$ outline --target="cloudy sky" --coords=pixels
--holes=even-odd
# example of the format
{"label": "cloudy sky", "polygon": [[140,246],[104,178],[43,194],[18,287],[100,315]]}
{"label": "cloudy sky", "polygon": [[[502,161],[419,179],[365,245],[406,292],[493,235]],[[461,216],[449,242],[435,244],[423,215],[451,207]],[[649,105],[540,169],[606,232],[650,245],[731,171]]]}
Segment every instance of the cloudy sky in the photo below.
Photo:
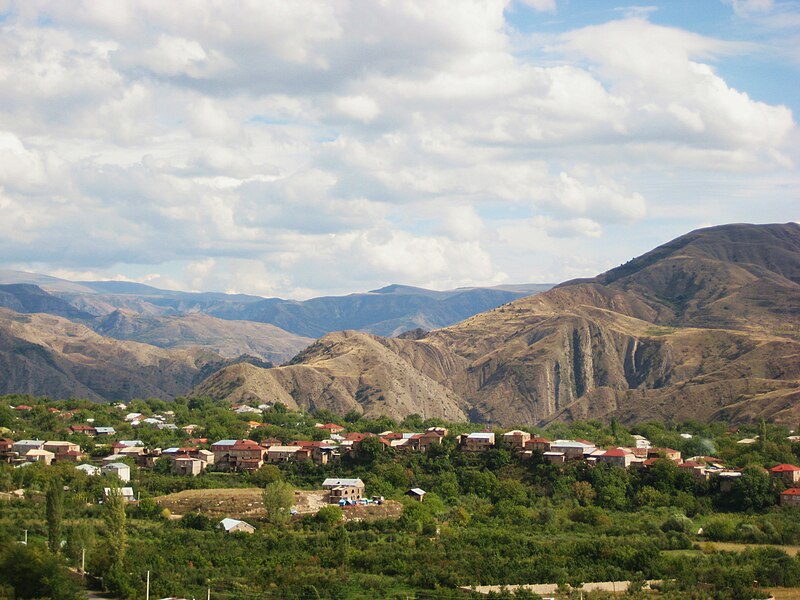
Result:
{"label": "cloudy sky", "polygon": [[243,292],[295,298],[362,291],[395,282],[438,288],[561,280],[595,274],[694,228],[728,222],[800,221],[800,135],[800,2],[773,0],[670,0],[644,7],[599,0],[116,0],[0,1],[0,267],[47,273],[72,279],[130,279],[168,288]]}

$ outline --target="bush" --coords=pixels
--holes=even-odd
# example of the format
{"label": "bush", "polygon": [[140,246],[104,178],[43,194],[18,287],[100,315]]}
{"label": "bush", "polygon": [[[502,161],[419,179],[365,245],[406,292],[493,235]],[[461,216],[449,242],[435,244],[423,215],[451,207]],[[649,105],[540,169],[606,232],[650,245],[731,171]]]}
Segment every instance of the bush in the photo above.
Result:
{"label": "bush", "polygon": [[332,527],[339,523],[343,520],[343,513],[341,507],[334,505],[329,505],[321,508],[315,516],[315,520],[320,524],[328,528]]}
{"label": "bush", "polygon": [[661,530],[665,532],[674,532],[686,534],[692,533],[693,525],[692,520],[680,513],[673,513],[661,526]]}

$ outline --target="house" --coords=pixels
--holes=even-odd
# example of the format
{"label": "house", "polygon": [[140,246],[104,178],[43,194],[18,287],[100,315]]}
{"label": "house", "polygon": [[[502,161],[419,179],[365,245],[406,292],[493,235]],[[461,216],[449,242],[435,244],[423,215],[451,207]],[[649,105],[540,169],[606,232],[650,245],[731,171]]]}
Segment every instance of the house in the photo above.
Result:
{"label": "house", "polygon": [[670,460],[674,462],[681,462],[681,452],[670,448],[648,448],[647,459],[656,458],[662,458]]}
{"label": "house", "polygon": [[0,453],[4,453],[11,452],[13,447],[14,441],[9,438],[0,438]]}
{"label": "house", "polygon": [[32,410],[32,406],[22,404],[15,407],[10,407],[15,410],[20,411],[28,411]]}
{"label": "house", "polygon": [[780,506],[800,506],[800,487],[795,487],[786,490],[780,494]]}
{"label": "house", "polygon": [[460,436],[460,442],[464,451],[473,452],[483,452],[495,446],[495,434],[492,432],[474,432]]}
{"label": "house", "polygon": [[145,454],[146,450],[143,446],[126,446],[118,447],[115,445],[114,447],[116,451],[115,453],[122,456],[127,456],[132,458],[135,460],[139,457]]}
{"label": "house", "polygon": [[230,518],[226,518],[219,522],[219,527],[223,529],[227,533],[246,533],[251,534],[255,532],[255,528],[251,525],[243,521]]}
{"label": "house", "polygon": [[54,453],[41,449],[31,449],[19,455],[27,462],[40,462],[48,465],[52,464],[55,457]]}
{"label": "house", "polygon": [[144,416],[142,413],[134,412],[130,413],[128,413],[124,418],[125,422],[141,421]]}
{"label": "house", "polygon": [[556,451],[548,451],[543,453],[544,459],[552,464],[562,464],[566,462],[566,457],[565,453]]}
{"label": "house", "polygon": [[232,410],[237,414],[260,414],[263,412],[259,409],[255,408],[245,405],[242,405]]}
{"label": "house", "polygon": [[183,455],[175,458],[172,462],[172,472],[177,475],[181,475],[198,476],[205,468],[207,463],[197,458],[193,458],[187,455]]}
{"label": "house", "polygon": [[316,423],[315,428],[321,429],[326,431],[332,434],[337,434],[341,433],[346,429],[342,426],[334,423],[328,423],[324,424]]}
{"label": "house", "polygon": [[415,500],[419,502],[423,502],[426,492],[420,488],[412,488],[405,493],[405,495],[410,497]]}
{"label": "house", "polygon": [[635,455],[630,451],[623,448],[612,448],[596,456],[597,463],[603,463],[627,469],[630,465]]}
{"label": "house", "polygon": [[104,487],[104,497],[107,498],[112,494],[120,494],[125,502],[135,502],[136,500],[132,487],[126,487],[114,488]]}
{"label": "house", "polygon": [[101,474],[101,468],[97,467],[90,464],[82,464],[75,467],[76,469],[85,473],[90,476],[95,476]]}
{"label": "house", "polygon": [[566,460],[582,459],[586,455],[590,454],[596,450],[595,446],[589,442],[580,440],[557,440],[550,443],[550,452],[559,452],[564,454]]}
{"label": "house", "polygon": [[104,465],[100,468],[102,474],[112,475],[116,475],[122,482],[130,482],[130,468],[128,464],[117,462]]}
{"label": "house", "polygon": [[692,475],[695,479],[702,480],[707,480],[709,477],[709,475],[705,465],[697,461],[687,460],[677,466],[682,469],[687,469]]}
{"label": "house", "polygon": [[359,500],[364,496],[365,486],[361,479],[347,478],[328,478],[323,481],[322,487],[329,491],[329,503],[336,504],[342,502],[355,501]]}
{"label": "house", "polygon": [[299,461],[311,459],[313,449],[300,446],[272,446],[267,449],[267,462],[272,463],[276,463],[287,462],[295,460]]}
{"label": "house", "polygon": [[648,439],[643,436],[639,435],[633,435],[633,440],[634,438],[636,448],[646,449],[651,447],[651,443]]}
{"label": "house", "polygon": [[115,452],[115,453],[102,458],[100,463],[106,464],[110,464],[115,462],[119,462],[126,458],[126,456]]}
{"label": "house", "polygon": [[12,445],[12,451],[17,452],[20,456],[30,450],[40,450],[44,447],[45,441],[39,440],[19,440]]}
{"label": "house", "polygon": [[545,438],[541,437],[533,437],[525,443],[525,450],[533,451],[542,452],[542,453],[550,451],[551,447],[551,441]]}
{"label": "house", "polygon": [[97,436],[105,435],[112,436],[116,434],[115,428],[111,427],[95,427],[94,429]]}
{"label": "house", "polygon": [[215,443],[210,448],[214,455],[214,463],[223,470],[232,471],[255,471],[263,465],[265,449],[256,442],[249,440],[222,440]]}
{"label": "house", "polygon": [[441,445],[448,432],[447,429],[440,427],[432,427],[420,434],[416,434],[410,438],[409,442],[411,449],[422,451],[427,451],[432,445]]}
{"label": "house", "polygon": [[79,445],[77,444],[65,441],[46,441],[42,449],[52,452],[55,456],[55,461],[78,462],[83,456]]}
{"label": "house", "polygon": [[93,437],[96,435],[96,431],[94,427],[86,425],[78,424],[80,425],[74,425],[69,428],[71,433],[76,434],[81,434],[86,435],[89,437]]}
{"label": "house", "polygon": [[781,464],[769,469],[769,471],[771,476],[782,480],[787,487],[793,487],[800,482],[800,467],[789,464]]}
{"label": "house", "polygon": [[[338,446],[329,440],[317,441],[300,440],[291,442],[290,446],[298,446],[308,453],[313,462],[317,464],[327,464],[333,457],[337,456]],[[299,460],[306,460],[304,453],[295,457]]]}
{"label": "house", "polygon": [[512,430],[503,434],[503,441],[513,449],[520,451],[524,449],[525,443],[531,439],[531,434],[527,432],[519,430]]}

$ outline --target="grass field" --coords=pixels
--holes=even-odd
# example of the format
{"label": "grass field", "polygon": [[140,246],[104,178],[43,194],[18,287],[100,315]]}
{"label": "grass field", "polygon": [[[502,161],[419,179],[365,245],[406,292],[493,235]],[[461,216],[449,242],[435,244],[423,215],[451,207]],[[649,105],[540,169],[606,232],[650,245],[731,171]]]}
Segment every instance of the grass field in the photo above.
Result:
{"label": "grass field", "polygon": [[[800,551],[800,546],[780,545],[770,545],[748,544],[736,543],[718,542],[714,542],[709,544],[713,549],[721,551],[743,551],[750,548],[769,547],[781,550],[793,557],[797,556]],[[800,596],[795,596],[795,598],[800,598]]]}

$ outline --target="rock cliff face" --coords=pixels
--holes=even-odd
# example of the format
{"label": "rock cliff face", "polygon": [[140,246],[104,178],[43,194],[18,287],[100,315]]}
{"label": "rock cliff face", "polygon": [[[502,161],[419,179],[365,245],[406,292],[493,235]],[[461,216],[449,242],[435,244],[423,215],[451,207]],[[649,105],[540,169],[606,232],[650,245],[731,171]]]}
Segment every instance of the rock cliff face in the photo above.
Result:
{"label": "rock cliff face", "polygon": [[[546,292],[507,304],[441,330],[388,339],[350,332],[325,336],[281,369],[234,374],[225,368],[194,391],[229,398],[245,388],[255,397],[270,400],[282,389],[299,405],[342,411],[357,407],[368,414],[401,417],[413,413],[434,416],[465,414],[473,419],[512,425],[582,418],[617,418],[626,421],[660,418],[733,419],[767,418],[796,424],[800,410],[800,225],[731,225],[694,231],[592,280],[572,281]],[[270,377],[270,385],[253,384],[254,377]]]}

